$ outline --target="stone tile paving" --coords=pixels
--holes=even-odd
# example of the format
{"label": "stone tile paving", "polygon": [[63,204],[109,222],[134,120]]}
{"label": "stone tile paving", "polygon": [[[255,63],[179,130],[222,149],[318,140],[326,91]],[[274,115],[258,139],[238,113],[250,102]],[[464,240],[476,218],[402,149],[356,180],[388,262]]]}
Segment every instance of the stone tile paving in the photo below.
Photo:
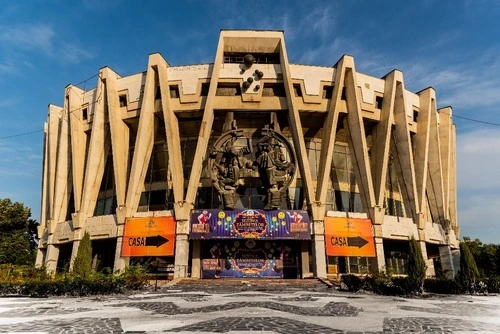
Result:
{"label": "stone tile paving", "polygon": [[58,315],[71,314],[83,312],[92,311],[92,309],[86,308],[63,309],[55,307],[46,307],[28,308],[18,308],[4,312],[0,312],[0,318],[21,317],[46,316],[44,315]]}
{"label": "stone tile paving", "polygon": [[186,314],[203,313],[232,310],[242,308],[263,308],[300,315],[311,316],[336,316],[353,317],[359,314],[360,309],[354,307],[342,302],[330,302],[324,306],[320,307],[304,307],[273,302],[263,302],[232,302],[220,305],[213,305],[195,308],[181,308],[171,302],[143,302],[116,304],[110,306],[121,307],[135,307],[145,311],[150,311],[158,314],[173,315]]}
{"label": "stone tile paving", "polygon": [[257,293],[253,294],[247,293],[234,293],[236,294],[231,294],[223,296],[224,297],[271,297],[275,295],[273,294],[267,294]]}
{"label": "stone tile paving", "polygon": [[288,297],[281,297],[281,296],[277,298],[271,298],[274,300],[288,302],[309,302],[316,301],[320,298],[314,298],[310,296],[306,296]]}
{"label": "stone tile paving", "polygon": [[249,318],[243,317],[233,317],[229,318],[217,318],[212,320],[186,326],[176,328],[169,331],[170,332],[180,332],[184,331],[191,332],[206,332],[223,333],[231,331],[272,331],[278,333],[288,334],[293,333],[301,333],[305,334],[312,333],[317,334],[344,333],[340,330],[336,330],[326,327],[306,322],[278,317],[253,317]]}
{"label": "stone tile paving", "polygon": [[119,318],[78,318],[76,319],[61,319],[49,320],[33,321],[22,323],[6,325],[0,326],[0,333],[33,332],[40,333],[63,334],[73,334],[80,333],[84,334],[91,333],[124,333]]}
{"label": "stone tile paving", "polygon": [[395,333],[417,333],[448,334],[458,331],[476,332],[481,333],[497,333],[500,328],[482,323],[472,322],[468,322],[457,319],[427,318],[385,318],[382,331],[345,331],[318,325],[312,323],[277,317],[232,317],[228,318],[219,318],[173,329],[167,332],[206,332],[223,333],[231,331],[272,331],[278,333],[308,333],[325,334],[338,333],[353,334],[357,333],[372,334]]}
{"label": "stone tile paving", "polygon": [[498,310],[491,310],[490,306],[482,304],[462,303],[435,303],[430,304],[436,307],[423,307],[409,306],[405,305],[399,306],[400,309],[408,311],[413,311],[429,313],[446,315],[459,316],[466,314],[469,316],[477,316],[494,315],[498,315]]}
{"label": "stone tile paving", "polygon": [[403,318],[384,318],[383,333],[444,333],[452,333],[457,331],[461,331],[485,333],[485,332],[492,333],[500,333],[500,326],[498,326],[477,322],[464,321],[459,319],[445,318],[408,317]]}
{"label": "stone tile paving", "polygon": [[199,281],[193,280],[180,281],[175,285],[175,289],[179,289],[185,292],[191,291],[196,292],[203,291],[215,294],[223,294],[252,291],[261,292],[280,292],[285,291],[289,292],[306,290],[312,292],[325,292],[333,290],[329,286],[315,279],[306,280],[302,279],[292,280],[282,280],[272,279],[268,280],[262,279],[257,280],[253,279],[244,280],[238,279],[226,279],[222,280],[203,280]]}

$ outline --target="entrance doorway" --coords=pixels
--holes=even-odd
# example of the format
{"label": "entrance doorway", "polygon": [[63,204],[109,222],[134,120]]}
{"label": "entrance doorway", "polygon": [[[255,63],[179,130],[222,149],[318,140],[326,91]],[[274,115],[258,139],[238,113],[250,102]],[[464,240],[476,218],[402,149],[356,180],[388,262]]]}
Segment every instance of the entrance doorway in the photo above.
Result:
{"label": "entrance doorway", "polygon": [[202,242],[202,278],[278,278],[293,279],[300,278],[300,241],[274,240],[265,240],[245,239],[227,240],[208,240]]}

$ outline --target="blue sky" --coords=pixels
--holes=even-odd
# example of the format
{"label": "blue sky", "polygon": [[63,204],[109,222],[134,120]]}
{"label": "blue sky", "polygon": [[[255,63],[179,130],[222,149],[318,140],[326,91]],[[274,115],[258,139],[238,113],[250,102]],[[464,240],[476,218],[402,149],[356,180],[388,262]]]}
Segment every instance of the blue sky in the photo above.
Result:
{"label": "blue sky", "polygon": [[[95,75],[102,66],[109,66],[123,76],[146,70],[149,53],[159,52],[173,65],[213,62],[220,29],[284,29],[290,62],[297,63],[333,66],[343,54],[353,54],[358,71],[380,78],[394,68],[404,71],[406,89],[416,92],[430,86],[436,88],[438,107],[452,105],[454,115],[500,124],[500,2],[492,0],[448,1],[444,0],[400,1],[152,1],[113,0],[54,1],[0,0],[0,139],[0,198],[9,197],[32,208],[34,218],[39,219],[43,129],[49,103],[62,105],[65,85],[75,84]],[[461,236],[468,236],[500,244],[500,127],[469,121],[456,117],[458,148],[459,221],[462,231]],[[97,83],[95,77],[79,86],[86,89],[93,88]],[[40,131],[28,135],[4,138],[33,131]]]}

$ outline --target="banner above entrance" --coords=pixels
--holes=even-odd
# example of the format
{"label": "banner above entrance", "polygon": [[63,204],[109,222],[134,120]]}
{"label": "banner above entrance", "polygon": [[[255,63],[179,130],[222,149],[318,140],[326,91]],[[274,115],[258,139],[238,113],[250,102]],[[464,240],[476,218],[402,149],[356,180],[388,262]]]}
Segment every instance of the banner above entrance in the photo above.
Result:
{"label": "banner above entrance", "polygon": [[224,211],[225,210],[210,210],[194,210],[191,216],[190,223],[191,227],[190,236],[191,239],[240,239],[244,238],[261,239],[302,240],[308,240],[311,238],[310,233],[310,220],[307,212],[300,210],[291,211],[285,210],[266,211],[253,209]]}

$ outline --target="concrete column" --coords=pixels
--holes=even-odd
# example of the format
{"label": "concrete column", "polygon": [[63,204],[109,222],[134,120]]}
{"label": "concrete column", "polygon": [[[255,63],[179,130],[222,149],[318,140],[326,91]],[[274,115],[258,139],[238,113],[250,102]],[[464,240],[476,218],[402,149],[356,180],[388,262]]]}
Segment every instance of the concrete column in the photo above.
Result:
{"label": "concrete column", "polygon": [[123,240],[123,237],[119,236],[121,237],[117,237],[116,250],[115,250],[114,271],[117,272],[123,272],[128,264],[129,264],[129,258],[125,258],[121,257],[121,252]]}
{"label": "concrete column", "polygon": [[308,241],[304,240],[302,241],[301,242],[301,266],[302,278],[312,277],[312,273],[310,272],[309,263],[309,252]]}
{"label": "concrete column", "polygon": [[[97,99],[94,105],[94,109],[92,125],[92,131],[90,135],[90,140],[88,148],[85,170],[82,182],[83,192],[81,195],[81,202],[78,215],[73,220],[73,225],[77,228],[83,228],[87,218],[93,216],[96,205],[100,187],[103,177],[106,163],[110,149],[111,144],[109,139],[109,128],[106,124],[106,113],[104,99]],[[97,88],[97,96],[101,96],[105,91],[103,81],[99,80]],[[81,239],[82,235],[77,239]],[[103,75],[101,70],[100,75]]]}
{"label": "concrete column", "polygon": [[49,274],[55,274],[57,268],[57,264],[59,255],[59,248],[57,245],[49,244],[47,246],[47,250],[45,260],[45,265],[46,269]]}
{"label": "concrete column", "polygon": [[38,268],[42,267],[44,264],[44,262],[47,250],[46,248],[38,248],[36,258],[35,267]]}
{"label": "concrete column", "polygon": [[316,200],[320,203],[324,203],[325,201],[327,190],[331,172],[331,167],[333,160],[334,143],[335,143],[337,125],[339,117],[339,112],[338,107],[340,104],[341,99],[345,73],[344,56],[337,63],[335,74],[335,83],[334,88],[331,105],[325,120],[325,124],[323,130],[323,135],[321,143],[321,152],[320,161],[317,179]]}
{"label": "concrete column", "polygon": [[418,93],[420,104],[419,115],[417,125],[417,132],[415,135],[414,159],[416,184],[418,197],[417,198],[418,204],[420,211],[416,222],[419,228],[425,228],[426,217],[424,216],[427,203],[426,190],[427,185],[428,169],[429,147],[430,129],[432,108],[435,98],[435,93],[433,88],[428,88]]}
{"label": "concrete column", "polygon": [[192,266],[191,264],[191,277],[196,278],[201,278],[201,241],[199,240],[194,240],[193,243]]}
{"label": "concrete column", "polygon": [[326,261],[325,238],[324,234],[315,234],[313,237],[313,266],[314,276],[316,277],[327,278],[326,265],[327,267]]}
{"label": "concrete column", "polygon": [[385,259],[385,256],[383,242],[383,238],[381,237],[375,237],[374,239],[376,256],[373,258],[371,258],[371,264],[372,270],[376,269],[378,273],[382,273],[387,271]]}
{"label": "concrete column", "polygon": [[393,160],[398,178],[405,181],[400,183],[401,191],[407,213],[412,217],[415,224],[418,220],[418,214],[421,210],[419,204],[417,190],[415,165],[413,155],[413,148],[411,140],[410,130],[408,118],[407,102],[406,104],[403,76],[401,72],[396,71],[397,77],[399,81],[396,85],[396,90],[394,106],[394,118],[395,126],[393,131],[394,137],[392,141],[393,151],[397,153],[396,159]]}
{"label": "concrete column", "polygon": [[439,249],[441,264],[442,270],[445,277],[449,279],[453,279],[455,276],[455,274],[458,270],[458,268],[455,269],[455,264],[454,264],[452,252],[450,246],[446,245],[444,246],[440,246]]}
{"label": "concrete column", "polygon": [[178,278],[187,277],[188,275],[189,248],[188,234],[176,234],[176,240],[175,261],[174,278]]}
{"label": "concrete column", "polygon": [[428,258],[426,246],[426,242],[424,241],[419,241],[420,247],[421,247],[422,255],[427,267],[426,272],[426,276],[434,276],[435,274],[435,270],[433,260]]}
{"label": "concrete column", "polygon": [[82,106],[82,97],[84,94],[84,90],[70,84],[67,88],[67,114],[71,139],[69,140],[70,154],[70,165],[72,176],[75,212],[79,212],[82,203],[83,185],[83,180],[85,172],[86,150],[87,136],[85,132],[85,126],[86,120],[83,119],[82,108],[87,108],[90,113],[90,105]]}

